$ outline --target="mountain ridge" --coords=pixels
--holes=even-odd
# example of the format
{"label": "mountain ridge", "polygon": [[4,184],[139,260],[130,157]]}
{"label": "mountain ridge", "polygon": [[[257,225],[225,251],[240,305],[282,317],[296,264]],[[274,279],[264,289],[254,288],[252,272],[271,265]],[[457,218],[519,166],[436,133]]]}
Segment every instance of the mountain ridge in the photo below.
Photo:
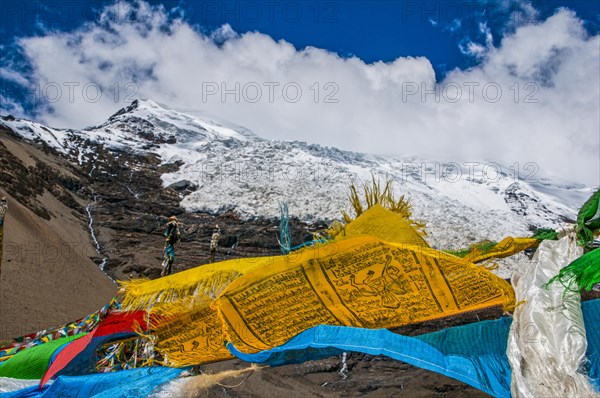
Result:
{"label": "mountain ridge", "polygon": [[[483,239],[498,240],[508,235],[525,236],[537,228],[555,228],[576,218],[577,209],[593,191],[591,187],[539,177],[533,164],[505,166],[483,161],[474,162],[438,161],[415,156],[405,158],[359,153],[297,141],[266,140],[244,128],[235,129],[219,123],[165,108],[150,100],[136,100],[112,115],[103,123],[80,130],[56,129],[31,121],[2,117],[0,125],[26,139],[41,142],[83,167],[92,179],[103,173],[116,173],[103,163],[118,162],[121,174],[129,176],[120,181],[132,195],[139,195],[129,183],[149,159],[160,176],[162,189],[175,188],[177,197],[172,198],[184,212],[216,215],[229,212],[243,220],[278,219],[280,202],[288,202],[290,213],[304,223],[317,224],[341,218],[340,210],[350,210],[346,195],[351,181],[370,181],[372,177],[394,180],[396,195],[404,194],[412,201],[415,219],[427,222],[428,241],[434,247],[448,249],[463,247]],[[120,161],[130,155],[142,160]]]}

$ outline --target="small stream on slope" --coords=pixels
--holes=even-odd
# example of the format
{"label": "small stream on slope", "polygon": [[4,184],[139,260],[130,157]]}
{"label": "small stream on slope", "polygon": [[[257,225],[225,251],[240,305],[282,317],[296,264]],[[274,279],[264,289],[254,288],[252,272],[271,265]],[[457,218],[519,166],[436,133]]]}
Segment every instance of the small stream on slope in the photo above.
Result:
{"label": "small stream on slope", "polygon": [[86,205],[86,211],[88,215],[88,228],[97,253],[102,257],[102,259],[99,265],[100,270],[103,272],[106,265],[108,261],[108,257],[103,255],[101,251],[101,246],[96,236],[93,226],[93,218],[91,212],[92,207],[97,201],[97,197],[92,191],[94,201]]}

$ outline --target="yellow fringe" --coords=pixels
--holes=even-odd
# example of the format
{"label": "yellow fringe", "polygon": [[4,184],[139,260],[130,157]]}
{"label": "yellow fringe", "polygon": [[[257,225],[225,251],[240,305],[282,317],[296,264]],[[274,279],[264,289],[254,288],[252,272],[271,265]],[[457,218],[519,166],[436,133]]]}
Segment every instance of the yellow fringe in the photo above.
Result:
{"label": "yellow fringe", "polygon": [[136,279],[125,281],[119,281],[123,297],[122,310],[129,311],[143,309],[149,311],[156,305],[175,302],[190,296],[205,295],[212,299],[216,298],[229,284],[240,276],[254,269],[265,266],[273,262],[276,257],[261,257],[257,258],[235,259],[201,266],[178,273],[154,280],[142,279]]}

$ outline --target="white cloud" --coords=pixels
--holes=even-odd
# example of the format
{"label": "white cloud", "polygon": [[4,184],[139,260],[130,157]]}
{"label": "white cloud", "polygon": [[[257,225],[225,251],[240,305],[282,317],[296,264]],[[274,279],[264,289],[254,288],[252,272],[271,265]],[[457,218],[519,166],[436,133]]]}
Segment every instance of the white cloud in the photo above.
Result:
{"label": "white cloud", "polygon": [[454,19],[444,27],[444,30],[452,33],[456,32],[462,27],[462,23],[460,19]]}
{"label": "white cloud", "polygon": [[[299,50],[289,43],[257,32],[239,35],[226,25],[213,34],[204,34],[162,8],[140,3],[134,6],[120,2],[104,11],[98,23],[88,24],[71,33],[48,33],[44,36],[20,39],[19,43],[34,69],[33,76],[22,76],[29,81],[38,81],[50,96],[53,82],[63,87],[61,99],[51,104],[52,111],[41,110],[40,119],[57,127],[80,127],[101,122],[121,107],[126,96],[147,98],[181,109],[192,109],[248,127],[263,137],[314,142],[353,150],[392,154],[418,153],[436,157],[456,158],[464,161],[493,160],[507,164],[537,162],[541,173],[597,185],[599,181],[599,36],[588,37],[574,13],[563,9],[545,21],[518,27],[495,48],[487,25],[481,25],[487,45],[475,45],[467,50],[480,56],[481,64],[466,71],[454,70],[437,86],[444,94],[437,103],[434,95],[421,90],[436,88],[434,69],[425,57],[401,57],[390,63],[377,62],[369,64],[356,57],[347,58],[313,47]],[[83,101],[83,87],[92,99],[97,92],[91,82],[102,87],[102,96],[97,102]],[[453,104],[457,86],[462,90],[462,98]],[[76,85],[70,102],[66,84]],[[501,99],[493,103],[497,87],[502,90]],[[293,103],[298,86],[303,91],[300,99]],[[469,100],[469,87],[475,88],[473,99]],[[259,88],[262,94],[260,100],[253,102]],[[237,92],[227,94],[222,98],[223,88]],[[207,90],[218,90],[213,96]]]}
{"label": "white cloud", "polygon": [[488,12],[491,12],[491,18],[497,21],[504,21],[504,25],[502,29],[506,32],[512,32],[518,27],[534,23],[539,22],[540,13],[533,5],[530,0],[479,0],[480,3],[486,6]]}
{"label": "white cloud", "polygon": [[12,99],[0,94],[0,113],[22,118],[25,117],[25,112],[22,106],[18,103],[13,100]]}
{"label": "white cloud", "polygon": [[517,8],[510,13],[509,20],[507,24],[507,28],[512,31],[521,26],[522,26],[538,22],[540,16],[538,10],[528,1],[520,1],[516,2]]}
{"label": "white cloud", "polygon": [[212,41],[216,43],[221,44],[228,40],[230,40],[239,37],[239,36],[228,23],[211,33],[210,37]]}
{"label": "white cloud", "polygon": [[462,41],[459,45],[461,52],[466,55],[472,56],[478,59],[483,59],[492,48],[493,50],[493,36],[491,30],[486,22],[480,22],[478,25],[480,33],[485,37],[485,45],[480,44],[469,39],[468,38]]}
{"label": "white cloud", "polygon": [[24,86],[28,84],[29,83],[28,81],[21,73],[17,72],[12,68],[10,68],[0,67],[0,76],[4,79],[8,81],[11,81],[18,84],[19,85]]}

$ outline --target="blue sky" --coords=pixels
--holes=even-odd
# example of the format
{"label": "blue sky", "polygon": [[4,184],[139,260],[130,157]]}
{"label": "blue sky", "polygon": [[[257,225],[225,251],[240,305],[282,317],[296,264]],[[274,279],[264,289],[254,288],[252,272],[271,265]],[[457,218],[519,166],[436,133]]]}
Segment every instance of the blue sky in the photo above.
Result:
{"label": "blue sky", "polygon": [[[224,1],[150,1],[149,4],[162,4],[167,9],[178,9],[184,12],[186,19],[200,30],[209,32],[228,22],[236,32],[260,31],[277,40],[284,39],[299,48],[311,46],[327,49],[343,56],[355,55],[367,62],[381,61],[389,62],[400,56],[426,56],[431,62],[440,81],[449,69],[470,67],[478,61],[460,51],[460,43],[467,39],[485,41],[477,25],[484,21],[489,25],[497,46],[504,32],[511,29],[508,23],[511,13],[519,9],[519,1],[498,0],[494,1],[476,0],[414,0],[406,1],[384,0],[362,1],[358,0],[342,1],[313,0],[285,1],[272,0]],[[48,29],[69,31],[86,22],[95,20],[103,7],[114,1],[76,1],[4,0],[0,6],[0,44],[10,47],[15,38],[43,34]],[[586,0],[536,0],[529,2],[538,13],[536,20],[548,18],[560,7],[566,7],[576,12],[590,34],[597,34],[600,29],[600,1]],[[525,13],[520,17],[523,22],[534,17]]]}
{"label": "blue sky", "polygon": [[[541,174],[598,185],[600,178],[600,1],[479,0],[461,1],[204,1],[63,1],[3,0],[0,4],[0,113],[30,118],[57,127],[81,128],[101,122],[136,97],[149,98],[171,107],[243,125],[265,138],[307,141],[356,151],[400,155],[417,154],[434,157],[493,160],[507,164],[537,162]],[[296,100],[289,100],[289,89],[300,94]],[[247,95],[260,91],[256,101]]]}

